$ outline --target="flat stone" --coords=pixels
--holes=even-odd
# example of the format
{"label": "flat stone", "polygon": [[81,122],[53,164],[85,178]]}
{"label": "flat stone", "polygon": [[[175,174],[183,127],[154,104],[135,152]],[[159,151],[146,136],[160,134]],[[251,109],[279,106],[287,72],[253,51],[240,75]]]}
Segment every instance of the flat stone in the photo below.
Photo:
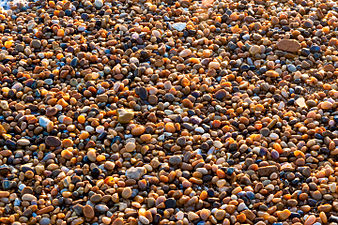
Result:
{"label": "flat stone", "polygon": [[129,123],[134,117],[134,112],[132,110],[128,109],[119,109],[117,110],[118,122],[123,123]]}
{"label": "flat stone", "polygon": [[262,167],[258,168],[258,172],[259,176],[265,176],[263,177],[269,176],[274,172],[278,172],[278,170],[277,166],[264,166],[266,167]]}
{"label": "flat stone", "polygon": [[131,197],[132,193],[132,189],[129,187],[125,187],[122,192],[122,194],[121,194],[123,198],[127,199]]}
{"label": "flat stone", "polygon": [[174,23],[172,26],[173,28],[179,31],[183,31],[185,29],[187,24],[182,22],[177,22],[179,23]]}
{"label": "flat stone", "polygon": [[172,165],[179,165],[182,161],[182,157],[177,155],[173,155],[175,156],[171,156],[169,159],[169,163]]}
{"label": "flat stone", "polygon": [[92,217],[93,219],[95,215],[93,207],[89,205],[85,205],[83,208],[83,213],[85,217],[91,219]]}
{"label": "flat stone", "polygon": [[43,217],[39,222],[40,225],[49,225],[51,222],[50,218],[46,217]]}
{"label": "flat stone", "polygon": [[261,50],[259,46],[258,45],[254,45],[250,47],[249,52],[253,55],[259,54]]}
{"label": "flat stone", "polygon": [[305,100],[303,97],[298,98],[296,101],[295,101],[298,106],[301,107],[307,107]]}
{"label": "flat stone", "polygon": [[41,127],[46,128],[49,123],[51,123],[51,121],[47,118],[42,116],[42,117],[39,118],[39,124]]}
{"label": "flat stone", "polygon": [[30,145],[30,141],[27,139],[19,139],[17,142],[17,144],[22,146],[26,146]]}
{"label": "flat stone", "polygon": [[32,200],[36,201],[37,199],[34,195],[30,194],[25,194],[22,196],[22,200],[25,201],[34,201]]}
{"label": "flat stone", "polygon": [[301,47],[300,43],[296,40],[292,39],[284,39],[282,40],[277,43],[277,47],[279,50],[286,51],[294,53],[298,51]]}
{"label": "flat stone", "polygon": [[168,209],[169,208],[175,208],[176,206],[176,200],[172,198],[167,199],[164,203],[165,203],[165,207]]}
{"label": "flat stone", "polygon": [[40,48],[41,46],[41,41],[37,39],[33,39],[31,42],[31,46],[36,49]]}
{"label": "flat stone", "polygon": [[59,138],[54,136],[48,136],[45,140],[46,145],[50,147],[57,147],[61,145],[61,142]]}
{"label": "flat stone", "polygon": [[145,171],[144,167],[133,167],[129,168],[126,172],[126,175],[128,179],[131,179],[138,180],[144,175]]}
{"label": "flat stone", "polygon": [[323,67],[323,68],[325,71],[334,72],[335,71],[335,67],[331,64],[328,64]]}

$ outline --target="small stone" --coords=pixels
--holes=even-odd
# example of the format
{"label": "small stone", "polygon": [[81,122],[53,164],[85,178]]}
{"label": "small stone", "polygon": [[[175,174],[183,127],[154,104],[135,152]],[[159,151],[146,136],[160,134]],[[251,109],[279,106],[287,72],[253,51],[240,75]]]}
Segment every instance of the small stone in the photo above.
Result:
{"label": "small stone", "polygon": [[50,205],[50,206],[45,207],[37,211],[37,215],[38,213],[39,215],[48,213],[54,210],[54,206]]}
{"label": "small stone", "polygon": [[43,217],[39,222],[40,225],[49,225],[51,221],[50,218],[46,217]]}
{"label": "small stone", "polygon": [[220,63],[218,62],[210,62],[208,67],[210,68],[208,69],[217,69],[215,70],[220,69]]}
{"label": "small stone", "polygon": [[139,219],[142,224],[150,224],[150,221],[144,216],[139,216]]}
{"label": "small stone", "polygon": [[71,224],[72,225],[79,225],[84,223],[84,218],[80,217],[82,218],[77,218],[72,221]]}
{"label": "small stone", "polygon": [[312,215],[311,215],[309,216],[308,216],[304,223],[304,225],[311,225],[315,223],[316,221],[316,216]]}
{"label": "small stone", "polygon": [[113,221],[112,225],[123,225],[124,223],[123,219],[121,218],[117,218]]}
{"label": "small stone", "polygon": [[103,5],[103,1],[101,0],[95,0],[94,3],[95,7],[97,8],[101,8]]}
{"label": "small stone", "polygon": [[98,95],[96,99],[97,99],[97,102],[107,102],[108,100],[108,95],[106,94],[100,94],[102,95]]}
{"label": "small stone", "polygon": [[18,145],[22,146],[26,146],[30,145],[30,141],[27,139],[19,139],[17,142]]}
{"label": "small stone", "polygon": [[220,148],[224,146],[223,145],[220,141],[214,141],[213,144],[216,148]]}
{"label": "small stone", "polygon": [[215,1],[213,0],[202,0],[202,4],[204,7],[208,7],[212,6],[213,2]]}
{"label": "small stone", "polygon": [[103,217],[102,218],[102,222],[107,225],[111,224],[111,218],[105,216]]}
{"label": "small stone", "polygon": [[110,171],[114,169],[115,167],[115,166],[114,162],[108,161],[106,161],[104,165],[104,168]]}
{"label": "small stone", "polygon": [[282,40],[277,43],[277,47],[279,50],[286,51],[294,53],[298,51],[301,47],[301,46],[297,40],[291,39],[284,39]]}
{"label": "small stone", "polygon": [[39,125],[44,128],[47,128],[48,124],[52,123],[51,122],[48,118],[41,116],[39,119]]}
{"label": "small stone", "polygon": [[291,212],[287,209],[286,209],[282,211],[278,211],[277,214],[278,218],[281,220],[286,220],[291,214]]}
{"label": "small stone", "polygon": [[215,215],[214,215],[217,220],[223,220],[225,216],[226,213],[225,210],[219,209],[221,210],[217,210],[215,213]]}
{"label": "small stone", "polygon": [[190,49],[184,49],[184,50],[180,52],[179,56],[185,58],[183,57],[187,57],[191,55],[192,53]]}
{"label": "small stone", "polygon": [[96,150],[94,149],[90,149],[87,153],[88,159],[93,162],[97,161],[96,160],[96,156],[97,158],[96,154]]}
{"label": "small stone", "polygon": [[122,192],[122,197],[126,199],[130,198],[132,195],[132,189],[129,187],[125,187]]}
{"label": "small stone", "polygon": [[211,214],[210,210],[208,209],[202,209],[200,213],[200,216],[202,220],[207,221]]}
{"label": "small stone", "polygon": [[145,170],[144,167],[132,167],[130,168],[126,171],[126,175],[128,179],[131,179],[138,180],[145,174]]}
{"label": "small stone", "polygon": [[[46,116],[53,116],[57,114],[58,110],[56,107],[48,107],[46,110]],[[41,118],[45,118],[48,119],[46,117],[39,117]]]}
{"label": "small stone", "polygon": [[126,151],[129,152],[133,152],[135,150],[136,146],[134,142],[128,142],[125,147]]}
{"label": "small stone", "polygon": [[78,59],[79,58],[75,57],[71,60],[70,65],[70,66],[75,67],[78,65]]}
{"label": "small stone", "polygon": [[259,46],[258,45],[254,45],[250,47],[249,52],[253,55],[259,54],[261,50]]}
{"label": "small stone", "polygon": [[61,142],[59,138],[54,136],[48,136],[45,140],[46,145],[50,147],[57,147],[61,145]]}
{"label": "small stone", "polygon": [[268,128],[262,128],[260,131],[260,132],[264,137],[268,137],[270,134],[270,129]]}
{"label": "small stone", "polygon": [[325,71],[334,72],[335,71],[335,67],[331,64],[328,64],[323,67],[323,68]]}
{"label": "small stone", "polygon": [[177,142],[177,144],[181,146],[185,146],[186,144],[186,138],[184,137],[179,137],[176,142]]}
{"label": "small stone", "polygon": [[172,26],[173,28],[181,32],[182,31],[185,29],[187,24],[182,22],[177,22],[179,23],[174,23]]}
{"label": "small stone", "polygon": [[142,135],[145,131],[146,130],[144,126],[140,125],[135,127],[131,130],[132,135],[137,136]]}
{"label": "small stone", "polygon": [[290,65],[287,65],[287,68],[289,72],[296,72],[297,70],[296,66],[292,64],[288,64]]}
{"label": "small stone", "polygon": [[302,97],[301,97],[296,100],[296,104],[300,107],[307,107],[306,102],[305,104],[305,99]]}
{"label": "small stone", "polygon": [[118,109],[117,112],[118,118],[118,122],[123,123],[129,123],[134,117],[134,112],[132,110],[128,109]]}
{"label": "small stone", "polygon": [[179,165],[182,161],[182,157],[177,155],[173,155],[175,156],[171,156],[169,159],[169,163],[172,165]]}
{"label": "small stone", "polygon": [[278,170],[277,166],[264,166],[266,167],[262,167],[258,168],[258,172],[259,176],[261,176],[266,177],[271,175],[272,173],[277,172],[278,172]]}
{"label": "small stone", "polygon": [[8,110],[9,109],[9,105],[7,101],[3,100],[0,102],[0,107],[4,110]]}
{"label": "small stone", "polygon": [[192,222],[197,220],[200,219],[199,217],[196,213],[192,212],[188,212],[188,217],[189,221],[191,221]]}
{"label": "small stone", "polygon": [[176,200],[172,198],[167,199],[164,203],[165,203],[165,207],[168,209],[169,208],[175,208],[176,206]]}
{"label": "small stone", "polygon": [[99,204],[95,206],[95,208],[98,212],[103,213],[107,212],[109,209],[109,207],[103,204]]}
{"label": "small stone", "polygon": [[318,210],[321,211],[328,213],[329,212],[332,210],[332,205],[328,204],[326,204],[318,206]]}
{"label": "small stone", "polygon": [[280,76],[279,73],[273,70],[269,70],[265,73],[267,77],[269,77],[276,78]]}
{"label": "small stone", "polygon": [[215,98],[219,100],[221,100],[226,97],[226,91],[223,89],[219,90],[215,93]]}
{"label": "small stone", "polygon": [[37,199],[34,195],[30,194],[25,194],[22,196],[22,200],[25,201],[36,201]]}
{"label": "small stone", "polygon": [[332,108],[333,104],[332,103],[328,101],[325,101],[321,103],[321,108],[325,110],[330,110]]}
{"label": "small stone", "polygon": [[33,39],[31,42],[30,46],[31,44],[31,48],[32,47],[36,49],[39,49],[41,46],[41,41],[37,39]]}
{"label": "small stone", "polygon": [[85,217],[90,219],[94,218],[95,215],[93,207],[89,205],[85,205],[83,208],[83,213]]}
{"label": "small stone", "polygon": [[11,194],[7,191],[0,191],[0,198],[7,197]]}

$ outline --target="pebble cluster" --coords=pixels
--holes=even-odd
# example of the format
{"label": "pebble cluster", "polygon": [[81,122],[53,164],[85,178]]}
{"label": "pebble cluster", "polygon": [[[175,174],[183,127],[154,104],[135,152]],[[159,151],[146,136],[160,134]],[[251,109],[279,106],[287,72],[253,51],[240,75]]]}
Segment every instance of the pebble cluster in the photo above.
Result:
{"label": "pebble cluster", "polygon": [[72,0],[52,1],[39,0],[15,4],[0,14],[0,224],[78,225],[83,224],[101,225],[144,224],[179,225],[246,224],[303,225],[338,224],[338,81],[338,5],[336,0],[177,0]]}

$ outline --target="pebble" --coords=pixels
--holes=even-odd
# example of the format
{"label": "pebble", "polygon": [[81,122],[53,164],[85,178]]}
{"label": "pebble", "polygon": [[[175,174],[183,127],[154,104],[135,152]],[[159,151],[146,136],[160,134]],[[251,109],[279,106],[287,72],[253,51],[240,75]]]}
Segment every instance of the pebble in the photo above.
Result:
{"label": "pebble", "polygon": [[309,216],[308,216],[304,223],[304,225],[310,225],[314,224],[316,220],[316,216],[312,215],[311,215]]}
{"label": "pebble", "polygon": [[126,199],[130,198],[132,194],[132,189],[129,187],[127,187],[123,189],[122,193],[122,197]]}
{"label": "pebble", "polygon": [[40,117],[39,120],[39,125],[43,127],[43,128],[47,128],[47,127],[51,122],[48,118],[44,117]]}
{"label": "pebble", "polygon": [[45,142],[47,146],[53,147],[57,147],[61,145],[61,142],[59,138],[54,136],[48,136],[47,138],[46,136]]}
{"label": "pebble", "polygon": [[30,42],[32,43],[30,44],[33,48],[38,49],[41,47],[41,41],[36,39],[34,39]]}
{"label": "pebble", "polygon": [[103,1],[101,0],[95,0],[94,3],[94,4],[96,7],[97,8],[101,8],[103,5]]}
{"label": "pebble", "polygon": [[279,50],[286,51],[294,53],[298,51],[301,47],[300,43],[297,40],[293,39],[284,39],[280,40],[277,44],[278,45],[276,45]]}
{"label": "pebble", "polygon": [[185,29],[187,24],[182,22],[177,22],[179,23],[174,23],[172,26],[173,28],[181,32],[182,31]]}
{"label": "pebble", "polygon": [[143,167],[133,167],[129,168],[126,172],[126,175],[128,179],[131,179],[138,180],[144,175],[145,171]]}
{"label": "pebble", "polygon": [[27,139],[19,139],[17,142],[17,144],[22,146],[26,146],[30,145],[30,141]]}
{"label": "pebble", "polygon": [[181,156],[173,155],[175,156],[171,156],[169,159],[169,163],[172,165],[179,165],[182,161],[182,160]]}
{"label": "pebble", "polygon": [[117,110],[118,118],[118,122],[123,123],[128,123],[132,120],[134,116],[134,112],[132,110],[126,109],[119,109]]}
{"label": "pebble", "polygon": [[28,201],[31,202],[32,201],[36,201],[37,199],[34,195],[30,194],[25,194],[22,196],[22,200],[24,201]]}
{"label": "pebble", "polygon": [[258,172],[259,176],[268,176],[275,172],[278,172],[278,168],[275,166],[264,166],[266,167],[262,167],[258,168]]}
{"label": "pebble", "polygon": [[134,142],[128,142],[125,147],[126,151],[129,152],[133,152],[135,150],[136,146]]}
{"label": "pebble", "polygon": [[91,219],[95,217],[95,215],[93,207],[89,205],[85,205],[83,208],[83,213],[85,217]]}
{"label": "pebble", "polygon": [[207,221],[209,217],[211,214],[210,210],[206,209],[202,209],[200,213],[200,216],[202,220]]}
{"label": "pebble", "polygon": [[291,213],[288,209],[285,209],[285,210],[277,212],[278,218],[281,220],[285,220],[290,217]]}

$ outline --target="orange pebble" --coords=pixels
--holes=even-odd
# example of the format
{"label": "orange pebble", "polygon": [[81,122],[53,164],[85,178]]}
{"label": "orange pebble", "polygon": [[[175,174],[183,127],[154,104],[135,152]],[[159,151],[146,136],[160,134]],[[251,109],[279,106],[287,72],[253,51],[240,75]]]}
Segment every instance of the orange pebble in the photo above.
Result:
{"label": "orange pebble", "polygon": [[9,47],[10,49],[13,43],[12,41],[6,41],[4,44],[5,48],[7,48],[8,49]]}
{"label": "orange pebble", "polygon": [[297,149],[294,153],[294,154],[297,158],[297,156],[305,157],[305,154],[302,152],[298,150]]}
{"label": "orange pebble", "polygon": [[207,190],[206,192],[205,190],[201,192],[200,197],[201,200],[205,200],[208,196]]}
{"label": "orange pebble", "polygon": [[61,53],[58,53],[56,56],[56,58],[60,60],[61,59],[65,56]]}
{"label": "orange pebble", "polygon": [[237,216],[237,220],[242,223],[244,223],[246,220],[246,215],[243,213],[242,213]]}
{"label": "orange pebble", "polygon": [[220,178],[225,178],[225,172],[223,170],[219,169],[216,171],[217,176]]}
{"label": "orange pebble", "polygon": [[78,118],[78,122],[83,124],[83,122],[84,124],[86,119],[85,116],[81,115],[80,115]]}
{"label": "orange pebble", "polygon": [[64,30],[62,29],[58,29],[57,34],[57,36],[63,37],[65,34]]}
{"label": "orange pebble", "polygon": [[89,133],[85,131],[86,132],[81,133],[79,137],[79,139],[85,139],[89,137]]}
{"label": "orange pebble", "polygon": [[281,154],[282,152],[283,154],[283,150],[280,144],[278,143],[274,143],[273,146],[276,151]]}
{"label": "orange pebble", "polygon": [[171,122],[169,122],[165,124],[165,129],[167,132],[174,133],[176,130],[174,124]]}
{"label": "orange pebble", "polygon": [[97,157],[97,161],[100,162],[105,160],[106,159],[104,155],[98,155]]}

